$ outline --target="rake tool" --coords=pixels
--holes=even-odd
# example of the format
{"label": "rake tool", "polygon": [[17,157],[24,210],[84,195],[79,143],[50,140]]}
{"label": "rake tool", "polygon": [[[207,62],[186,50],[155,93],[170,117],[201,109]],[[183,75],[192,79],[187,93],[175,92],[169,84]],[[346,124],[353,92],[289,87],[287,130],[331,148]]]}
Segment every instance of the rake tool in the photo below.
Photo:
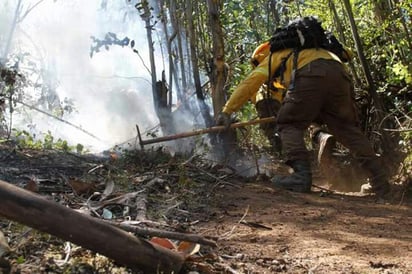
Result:
{"label": "rake tool", "polygon": [[[207,128],[200,129],[192,131],[180,133],[172,135],[164,136],[147,140],[143,140],[138,126],[136,126],[138,134],[139,142],[142,149],[143,149],[145,145],[174,140],[184,138],[216,132],[220,132],[225,130],[225,126],[215,126]],[[273,116],[271,117],[257,119],[245,122],[241,122],[233,123],[230,126],[231,129],[233,129],[251,125],[275,122],[276,118]]]}

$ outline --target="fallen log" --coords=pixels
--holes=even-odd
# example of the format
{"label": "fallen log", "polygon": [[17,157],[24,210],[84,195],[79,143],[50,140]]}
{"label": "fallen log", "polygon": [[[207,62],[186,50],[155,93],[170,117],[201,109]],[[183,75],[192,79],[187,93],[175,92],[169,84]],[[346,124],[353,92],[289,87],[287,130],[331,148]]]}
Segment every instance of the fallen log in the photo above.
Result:
{"label": "fallen log", "polygon": [[49,200],[41,196],[0,180],[0,215],[12,220],[58,237],[104,255],[129,268],[142,271],[146,273],[178,273],[184,262],[184,258],[181,254],[151,243],[143,239],[137,238],[125,231],[90,216],[84,215],[64,206]]}
{"label": "fallen log", "polygon": [[[168,141],[200,135],[210,133],[217,132],[225,130],[225,126],[215,126],[188,132],[180,133],[174,135],[164,136],[147,140],[142,140],[141,134],[138,126],[136,126],[138,134],[139,142],[142,149],[144,145],[162,142]],[[268,117],[266,118],[258,119],[245,122],[240,122],[231,124],[229,128],[238,128],[251,125],[267,123],[273,122],[277,119],[274,117]]]}

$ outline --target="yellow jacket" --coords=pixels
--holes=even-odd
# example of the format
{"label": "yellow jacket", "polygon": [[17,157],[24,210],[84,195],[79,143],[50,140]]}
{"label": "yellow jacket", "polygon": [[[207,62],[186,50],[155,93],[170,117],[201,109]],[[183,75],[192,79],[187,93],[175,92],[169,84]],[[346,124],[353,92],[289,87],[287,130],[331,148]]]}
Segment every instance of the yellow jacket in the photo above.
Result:
{"label": "yellow jacket", "polygon": [[[240,83],[234,91],[225,105],[222,111],[228,114],[231,114],[238,111],[250,98],[254,98],[259,89],[275,72],[277,68],[281,65],[283,58],[286,58],[293,49],[285,49],[272,54],[271,59],[271,71],[269,75],[268,67],[270,55],[267,55],[251,73]],[[320,59],[329,59],[341,62],[339,58],[334,54],[324,49],[320,48],[318,49],[304,49],[299,52],[299,56],[297,66],[298,69],[315,60]],[[288,59],[286,63],[286,69],[283,75],[284,79],[282,85],[287,89],[289,85],[291,74],[293,67],[293,53]]]}

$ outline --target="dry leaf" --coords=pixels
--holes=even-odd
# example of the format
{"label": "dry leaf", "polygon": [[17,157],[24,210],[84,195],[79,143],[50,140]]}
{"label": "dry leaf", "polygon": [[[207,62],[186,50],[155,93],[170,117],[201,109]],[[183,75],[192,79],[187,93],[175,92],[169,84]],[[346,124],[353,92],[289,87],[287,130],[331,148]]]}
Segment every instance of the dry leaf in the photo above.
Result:
{"label": "dry leaf", "polygon": [[25,184],[24,189],[28,190],[29,191],[37,193],[39,190],[37,182],[35,180],[31,180],[29,181],[28,181],[26,185]]}
{"label": "dry leaf", "polygon": [[179,252],[183,253],[186,257],[196,254],[200,250],[200,246],[199,244],[185,241],[181,241],[183,242],[180,242],[178,248],[177,248]]}
{"label": "dry leaf", "polygon": [[168,249],[175,250],[177,249],[176,245],[173,242],[166,238],[154,237],[149,242],[157,244]]}
{"label": "dry leaf", "polygon": [[77,195],[88,194],[92,193],[94,191],[95,187],[93,184],[73,179],[70,179],[69,178],[68,183]]}

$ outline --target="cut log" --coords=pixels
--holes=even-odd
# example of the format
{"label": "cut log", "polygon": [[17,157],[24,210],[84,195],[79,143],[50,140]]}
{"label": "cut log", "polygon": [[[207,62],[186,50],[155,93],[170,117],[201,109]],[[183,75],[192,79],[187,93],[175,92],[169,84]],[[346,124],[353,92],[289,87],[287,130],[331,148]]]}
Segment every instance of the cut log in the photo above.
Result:
{"label": "cut log", "polygon": [[12,220],[58,237],[104,255],[114,260],[118,263],[135,270],[140,270],[146,273],[178,273],[184,262],[184,258],[181,254],[151,243],[143,239],[138,238],[120,229],[106,223],[98,219],[84,215],[57,203],[49,200],[41,196],[0,180],[0,215]]}

